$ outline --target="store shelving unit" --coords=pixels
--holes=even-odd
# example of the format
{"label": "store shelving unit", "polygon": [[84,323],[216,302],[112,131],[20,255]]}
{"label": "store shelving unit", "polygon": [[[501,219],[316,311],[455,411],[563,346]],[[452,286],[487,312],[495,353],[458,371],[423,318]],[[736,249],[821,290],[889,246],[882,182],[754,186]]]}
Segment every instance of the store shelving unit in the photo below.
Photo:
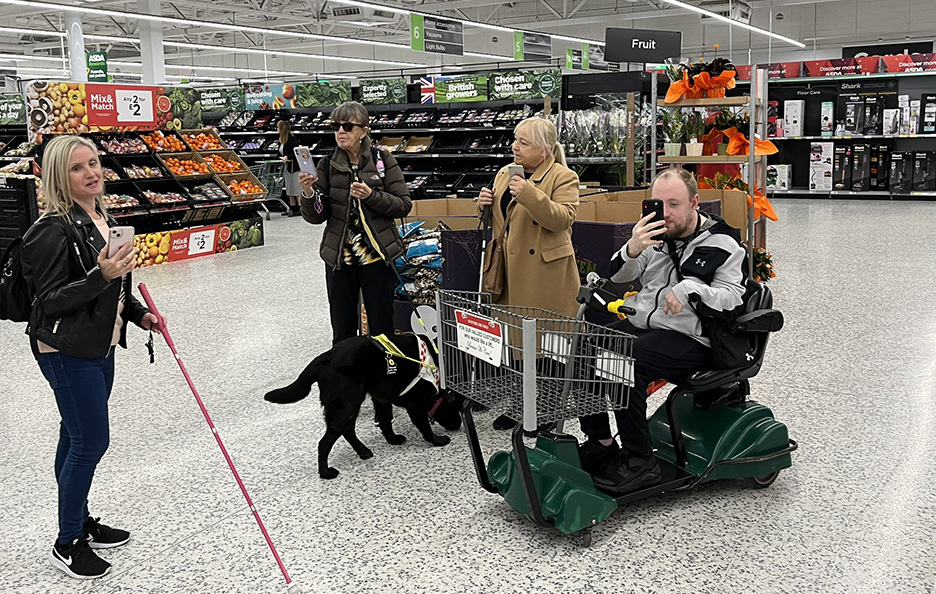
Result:
{"label": "store shelving unit", "polygon": [[[750,116],[750,126],[746,133],[748,138],[762,137],[761,131],[766,130],[766,118],[767,74],[765,69],[753,69],[752,74],[752,85],[750,94],[745,97],[735,97],[691,99],[683,99],[669,104],[662,100],[656,101],[653,106],[653,121],[657,120],[657,110],[684,107],[690,108],[701,107],[707,108],[736,107],[747,106]],[[730,156],[726,155],[657,157],[656,152],[656,138],[654,134],[651,150],[652,171],[656,171],[657,163],[678,166],[689,164],[710,164],[727,163],[735,164],[748,163],[748,173],[746,182],[750,188],[766,188],[766,166],[767,158],[754,156],[753,143],[748,155]],[[766,226],[762,219],[755,227],[753,207],[753,203],[749,208],[746,234],[749,253],[756,247],[764,247],[766,242]],[[749,265],[753,268],[753,257],[749,257]]]}

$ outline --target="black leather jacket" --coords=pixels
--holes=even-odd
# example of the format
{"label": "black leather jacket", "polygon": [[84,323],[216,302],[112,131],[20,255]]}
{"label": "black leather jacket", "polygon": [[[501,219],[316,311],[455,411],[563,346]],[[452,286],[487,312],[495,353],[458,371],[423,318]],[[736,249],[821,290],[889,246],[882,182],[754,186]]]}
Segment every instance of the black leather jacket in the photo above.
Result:
{"label": "black leather jacket", "polygon": [[[76,204],[67,217],[42,217],[28,230],[24,238],[22,256],[23,273],[30,287],[36,290],[37,299],[27,328],[34,354],[38,355],[37,340],[67,355],[83,358],[99,358],[107,356],[113,335],[118,301],[121,292],[120,279],[106,281],[96,260],[105,243],[88,214]],[[131,273],[122,278],[126,298],[119,344],[126,349],[126,330],[128,321],[140,326],[147,309],[131,295]],[[108,216],[108,226],[115,225],[114,219]],[[68,232],[64,225],[72,225],[72,233]]]}

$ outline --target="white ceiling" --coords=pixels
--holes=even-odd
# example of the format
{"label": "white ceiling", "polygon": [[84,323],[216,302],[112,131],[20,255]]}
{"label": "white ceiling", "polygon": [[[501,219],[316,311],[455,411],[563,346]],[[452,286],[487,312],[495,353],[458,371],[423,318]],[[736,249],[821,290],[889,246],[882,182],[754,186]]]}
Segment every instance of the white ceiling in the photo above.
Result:
{"label": "white ceiling", "polygon": [[[684,58],[712,57],[712,44],[720,43],[719,55],[728,55],[737,63],[839,57],[841,45],[932,39],[936,26],[936,0],[752,0],[753,24],[805,42],[809,49],[796,51],[792,46],[738,28],[701,23],[697,14],[652,0],[420,0],[376,0],[377,4],[510,27],[603,41],[605,26],[683,31]],[[215,24],[249,25],[273,30],[324,34],[361,40],[376,40],[400,44],[400,49],[333,41],[313,41],[273,34],[247,33],[195,25],[180,27],[162,24],[163,41],[212,45],[216,50],[164,47],[166,65],[255,68],[254,77],[264,69],[306,73],[372,73],[375,68],[368,64],[336,62],[320,56],[339,56],[412,62],[436,66],[493,62],[498,58],[437,56],[409,50],[409,17],[395,14],[384,24],[369,26],[338,19],[332,11],[349,6],[317,0],[177,0],[159,2],[162,15]],[[64,17],[58,10],[6,4],[0,0],[0,26],[64,32]],[[60,57],[67,42],[54,36],[0,32],[0,54],[27,54]],[[140,38],[139,21],[122,15],[84,15],[82,19],[84,34]],[[500,55],[508,63],[512,39],[509,33],[480,29],[466,29],[466,51]],[[109,51],[109,61],[140,62],[140,44],[88,42],[86,49]],[[141,0],[72,0],[68,3],[131,13],[140,12]],[[268,56],[238,52],[244,48],[297,52],[310,57]],[[553,56],[561,56],[576,43],[553,40]],[[47,68],[60,68],[60,62],[36,61],[17,65]],[[111,65],[111,71],[140,72],[139,66]],[[166,74],[185,75],[192,72],[169,67]],[[214,70],[214,77],[235,76]]]}

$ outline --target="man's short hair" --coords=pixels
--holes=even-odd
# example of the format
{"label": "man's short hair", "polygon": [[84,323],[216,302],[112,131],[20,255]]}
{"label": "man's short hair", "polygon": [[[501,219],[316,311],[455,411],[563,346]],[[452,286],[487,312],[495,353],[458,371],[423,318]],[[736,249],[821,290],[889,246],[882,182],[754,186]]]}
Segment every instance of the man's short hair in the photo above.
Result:
{"label": "man's short hair", "polygon": [[688,192],[688,197],[690,201],[693,197],[697,195],[699,191],[698,184],[692,173],[682,168],[674,167],[665,170],[656,176],[651,183],[650,190],[652,195],[653,188],[657,181],[663,179],[676,178],[683,182]]}

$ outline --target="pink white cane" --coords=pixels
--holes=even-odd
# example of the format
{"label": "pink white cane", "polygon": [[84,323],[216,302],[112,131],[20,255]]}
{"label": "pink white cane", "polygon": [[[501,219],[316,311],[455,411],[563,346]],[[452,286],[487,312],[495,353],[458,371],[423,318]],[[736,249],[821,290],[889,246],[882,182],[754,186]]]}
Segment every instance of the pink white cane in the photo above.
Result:
{"label": "pink white cane", "polygon": [[285,579],[287,586],[287,594],[299,594],[298,584],[293,583],[254,505],[238,472],[221,439],[218,431],[215,427],[205,406],[185,366],[180,357],[167,329],[162,323],[162,319],[145,285],[142,283],[137,286],[148,308],[158,318],[157,327],[165,339],[177,362],[226,460],[267,543]]}

